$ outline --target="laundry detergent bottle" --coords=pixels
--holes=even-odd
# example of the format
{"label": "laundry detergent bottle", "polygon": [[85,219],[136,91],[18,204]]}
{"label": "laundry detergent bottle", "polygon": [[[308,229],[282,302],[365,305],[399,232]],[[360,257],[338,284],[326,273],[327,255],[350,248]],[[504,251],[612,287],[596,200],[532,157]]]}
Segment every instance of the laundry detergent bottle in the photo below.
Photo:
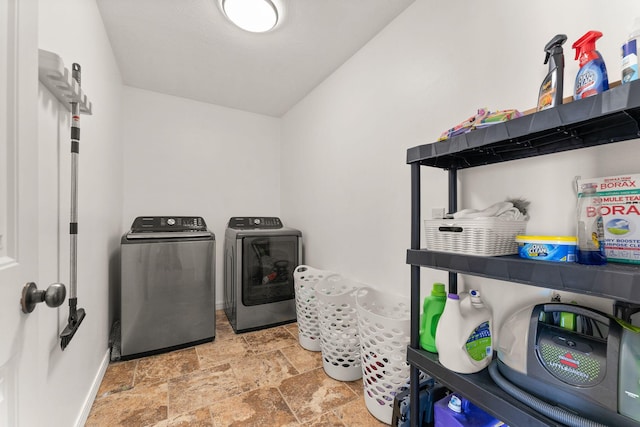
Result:
{"label": "laundry detergent bottle", "polygon": [[420,344],[423,349],[433,353],[437,352],[435,341],[436,329],[447,299],[447,295],[445,291],[445,285],[441,283],[434,283],[432,289],[430,296],[426,297],[423,304],[423,313],[421,318],[420,331]]}
{"label": "laundry detergent bottle", "polygon": [[621,80],[622,84],[628,83],[632,81],[637,80],[639,76],[638,71],[638,49],[640,42],[640,17],[635,18],[634,24],[626,42],[621,48],[622,62],[622,76]]}
{"label": "laundry detergent bottle", "polygon": [[575,83],[574,100],[578,100],[601,93],[609,89],[608,77],[605,63],[600,53],[596,50],[595,43],[603,34],[598,31],[589,31],[573,44],[572,46],[576,51],[575,59],[579,61],[580,68],[577,74]]}
{"label": "laundry detergent bottle", "polygon": [[454,294],[448,294],[447,300],[436,330],[436,346],[439,356],[439,360],[442,365],[452,371],[465,374],[478,372],[487,366],[491,362],[493,353],[492,344],[492,314],[490,310],[483,302],[477,290],[472,290],[468,293]]}

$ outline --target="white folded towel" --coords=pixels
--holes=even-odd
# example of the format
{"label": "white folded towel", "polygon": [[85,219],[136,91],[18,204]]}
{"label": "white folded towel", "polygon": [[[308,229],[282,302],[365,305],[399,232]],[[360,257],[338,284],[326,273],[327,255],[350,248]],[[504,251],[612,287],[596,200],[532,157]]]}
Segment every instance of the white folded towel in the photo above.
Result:
{"label": "white folded towel", "polygon": [[453,216],[454,219],[472,219],[483,218],[498,217],[507,220],[522,220],[526,219],[526,216],[522,214],[518,208],[514,207],[513,203],[504,201],[496,203],[483,210],[469,209],[464,209],[454,213]]}

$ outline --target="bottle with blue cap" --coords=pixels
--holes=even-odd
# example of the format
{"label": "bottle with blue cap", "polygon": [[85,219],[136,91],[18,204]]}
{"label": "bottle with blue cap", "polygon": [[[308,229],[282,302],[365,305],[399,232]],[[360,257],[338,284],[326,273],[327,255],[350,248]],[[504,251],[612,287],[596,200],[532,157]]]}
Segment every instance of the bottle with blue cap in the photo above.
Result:
{"label": "bottle with blue cap", "polygon": [[455,394],[451,394],[434,403],[434,419],[436,427],[508,427],[507,425],[481,409],[468,400]]}

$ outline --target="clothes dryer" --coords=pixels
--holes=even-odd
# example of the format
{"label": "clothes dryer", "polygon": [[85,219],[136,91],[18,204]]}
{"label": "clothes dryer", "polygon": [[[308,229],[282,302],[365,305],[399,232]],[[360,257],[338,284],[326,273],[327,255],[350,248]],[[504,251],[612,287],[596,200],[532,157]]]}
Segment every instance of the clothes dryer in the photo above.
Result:
{"label": "clothes dryer", "polygon": [[233,330],[237,333],[255,330],[296,321],[296,316],[293,271],[302,262],[302,235],[301,231],[284,226],[278,217],[232,217],[229,221],[225,234],[224,251],[224,310]]}

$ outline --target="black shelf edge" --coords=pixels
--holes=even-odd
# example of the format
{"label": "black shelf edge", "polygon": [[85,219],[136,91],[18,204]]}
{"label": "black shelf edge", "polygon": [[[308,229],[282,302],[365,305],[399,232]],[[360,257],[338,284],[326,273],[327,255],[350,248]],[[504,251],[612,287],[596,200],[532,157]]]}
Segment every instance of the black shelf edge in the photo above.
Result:
{"label": "black shelf edge", "polygon": [[490,377],[486,368],[476,374],[458,374],[449,370],[440,364],[437,355],[418,349],[407,347],[407,359],[409,363],[435,378],[439,383],[461,395],[492,415],[508,425],[513,426],[545,427],[550,426],[561,426],[563,425],[550,419],[513,398],[497,386]]}
{"label": "black shelf edge", "polygon": [[610,263],[603,266],[591,266],[574,263],[562,263],[539,261],[522,259],[516,255],[511,256],[485,257],[424,250],[408,249],[407,254],[407,264],[442,270],[540,287],[597,296],[625,302],[636,303],[640,300],[640,265]]}
{"label": "black shelf edge", "polygon": [[439,142],[412,147],[407,150],[407,163],[413,163],[445,169],[462,169],[589,147],[632,139],[640,137],[640,81],[635,81],[611,89],[601,94],[484,128],[476,130]]}

